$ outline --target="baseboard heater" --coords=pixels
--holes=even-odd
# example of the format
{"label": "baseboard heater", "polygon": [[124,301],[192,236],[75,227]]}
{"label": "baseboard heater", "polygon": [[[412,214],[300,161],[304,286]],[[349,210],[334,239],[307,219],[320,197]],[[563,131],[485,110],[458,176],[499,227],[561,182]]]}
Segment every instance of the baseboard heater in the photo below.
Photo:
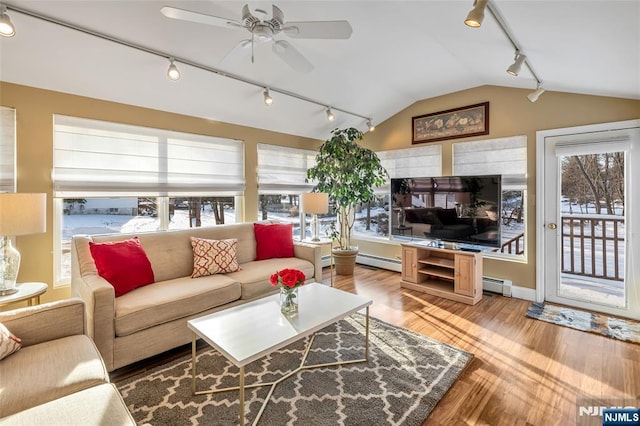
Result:
{"label": "baseboard heater", "polygon": [[512,297],[512,281],[507,279],[497,278],[493,277],[483,276],[483,290],[489,292],[501,294],[506,297]]}
{"label": "baseboard heater", "polygon": [[384,257],[361,253],[356,256],[356,263],[369,266],[400,272],[402,271],[402,263],[400,259],[395,259]]}

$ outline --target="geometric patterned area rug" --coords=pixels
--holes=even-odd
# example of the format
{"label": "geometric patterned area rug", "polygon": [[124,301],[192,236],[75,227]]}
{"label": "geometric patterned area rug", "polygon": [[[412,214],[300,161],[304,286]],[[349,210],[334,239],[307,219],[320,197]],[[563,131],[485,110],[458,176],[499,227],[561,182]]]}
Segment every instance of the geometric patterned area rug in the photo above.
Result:
{"label": "geometric patterned area rug", "polygon": [[[474,355],[418,334],[370,317],[370,333],[369,362],[349,365],[303,370],[277,385],[257,425],[291,425],[421,425],[439,401],[457,379]],[[191,355],[185,356],[115,384],[138,424],[163,425],[238,425],[238,391],[194,396],[191,392]],[[364,354],[364,316],[357,313],[318,332],[306,361],[308,365],[362,358]],[[245,367],[245,384],[273,381],[298,367],[309,338],[305,338],[250,364]],[[238,386],[239,370],[212,348],[204,345],[198,352],[198,390]],[[252,424],[268,392],[268,387],[245,389],[245,423]]]}
{"label": "geometric patterned area rug", "polygon": [[528,309],[526,316],[532,318],[580,330],[603,335],[612,338],[633,343],[640,344],[640,322],[636,321],[607,316],[603,314],[588,312],[576,309],[542,303],[533,302]]}

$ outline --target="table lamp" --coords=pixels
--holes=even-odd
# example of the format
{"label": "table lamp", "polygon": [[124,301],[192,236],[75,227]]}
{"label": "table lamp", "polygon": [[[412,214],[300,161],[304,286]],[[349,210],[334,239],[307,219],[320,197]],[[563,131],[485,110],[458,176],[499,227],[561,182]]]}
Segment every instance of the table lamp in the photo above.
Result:
{"label": "table lamp", "polygon": [[328,213],[328,193],[304,193],[302,196],[302,208],[304,212],[313,215],[311,224],[313,237],[311,241],[320,241],[319,234],[319,225],[318,214],[324,214]]}
{"label": "table lamp", "polygon": [[46,193],[0,193],[0,296],[17,293],[16,283],[20,262],[20,253],[13,247],[11,237],[46,232]]}

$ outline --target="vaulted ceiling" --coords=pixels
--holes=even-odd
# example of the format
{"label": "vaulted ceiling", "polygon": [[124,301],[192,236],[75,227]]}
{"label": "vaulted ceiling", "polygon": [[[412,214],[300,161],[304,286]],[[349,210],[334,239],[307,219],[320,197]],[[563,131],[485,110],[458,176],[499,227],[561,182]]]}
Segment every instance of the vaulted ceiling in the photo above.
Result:
{"label": "vaulted ceiling", "polygon": [[[167,18],[159,11],[164,5],[241,21],[243,1],[87,1],[81,0],[2,1],[17,31],[13,38],[0,38],[0,80],[9,82],[325,140],[332,128],[354,126],[365,129],[365,119],[336,111],[336,122],[328,123],[323,104],[352,112],[380,123],[416,101],[477,86],[490,85],[535,89],[537,81],[525,67],[517,78],[504,72],[514,59],[514,48],[491,15],[487,15],[481,28],[470,29],[462,22],[473,5],[473,0],[437,1],[279,1],[275,4],[284,12],[285,21],[348,20],[354,30],[349,40],[300,39],[281,34],[275,38],[288,41],[314,65],[312,72],[296,72],[273,53],[269,43],[256,45],[253,64],[249,48],[233,61],[221,61],[240,40],[251,38],[246,29],[208,25]],[[640,99],[640,0],[623,1],[491,0],[544,84],[545,90]],[[167,59],[14,11],[11,6],[72,24],[208,68],[230,73],[277,90],[292,92],[322,104],[314,104],[273,92],[274,104],[267,108],[263,103],[261,88],[176,61],[182,76],[177,82],[166,79]],[[250,10],[263,9],[267,20],[271,14],[271,3],[249,2]]]}

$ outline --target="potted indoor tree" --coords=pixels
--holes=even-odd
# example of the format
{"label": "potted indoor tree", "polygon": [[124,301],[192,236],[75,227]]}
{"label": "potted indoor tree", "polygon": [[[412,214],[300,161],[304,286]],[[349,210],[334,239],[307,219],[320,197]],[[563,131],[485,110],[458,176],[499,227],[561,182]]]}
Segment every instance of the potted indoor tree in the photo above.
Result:
{"label": "potted indoor tree", "polygon": [[316,156],[316,165],[307,171],[307,179],[317,182],[315,191],[327,193],[335,204],[338,222],[332,226],[331,238],[337,243],[337,247],[333,248],[333,253],[336,264],[336,273],[342,275],[349,275],[353,273],[358,247],[351,244],[351,237],[355,219],[355,208],[357,203],[366,203],[374,200],[374,188],[385,184],[389,175],[382,166],[376,153],[355,143],[363,138],[363,133],[354,127],[346,129],[333,129],[331,138],[325,141]]}

